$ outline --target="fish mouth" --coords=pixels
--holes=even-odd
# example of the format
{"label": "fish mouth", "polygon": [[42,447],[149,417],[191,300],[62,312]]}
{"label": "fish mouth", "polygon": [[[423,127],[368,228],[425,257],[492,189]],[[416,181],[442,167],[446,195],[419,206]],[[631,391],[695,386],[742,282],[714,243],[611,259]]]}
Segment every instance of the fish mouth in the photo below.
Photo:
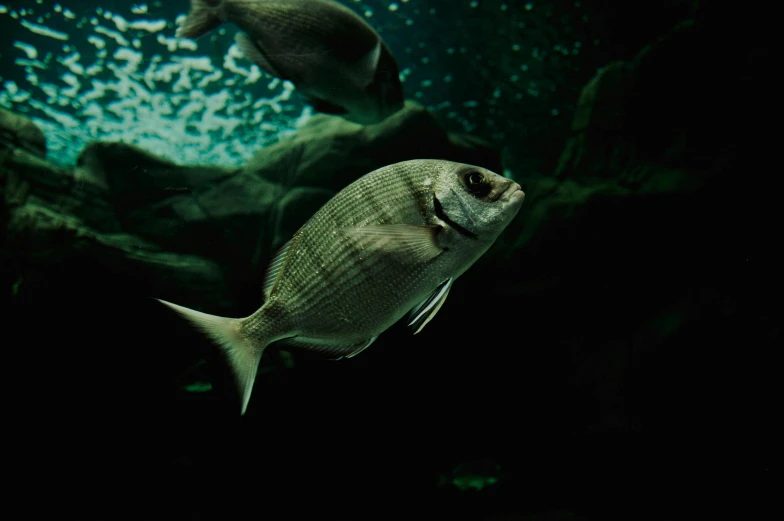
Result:
{"label": "fish mouth", "polygon": [[501,194],[500,201],[521,201],[524,199],[525,195],[518,183],[511,183],[509,187]]}

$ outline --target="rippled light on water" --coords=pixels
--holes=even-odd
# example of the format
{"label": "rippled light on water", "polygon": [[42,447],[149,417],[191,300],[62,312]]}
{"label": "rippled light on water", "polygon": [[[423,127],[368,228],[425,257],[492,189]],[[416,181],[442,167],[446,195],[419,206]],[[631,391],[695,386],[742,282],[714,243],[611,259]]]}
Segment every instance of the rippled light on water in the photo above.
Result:
{"label": "rippled light on water", "polygon": [[308,119],[311,111],[293,95],[294,85],[263,74],[257,66],[243,59],[230,34],[223,29],[196,41],[174,37],[176,18],[151,18],[147,4],[128,3],[126,12],[111,12],[100,7],[87,10],[68,9],[63,5],[31,0],[29,7],[19,9],[0,4],[0,25],[13,28],[15,40],[10,51],[15,67],[0,71],[0,106],[26,114],[46,133],[50,161],[65,165],[73,164],[84,146],[95,140],[122,142],[137,145],[176,162],[234,166],[242,163],[265,145],[274,143]]}

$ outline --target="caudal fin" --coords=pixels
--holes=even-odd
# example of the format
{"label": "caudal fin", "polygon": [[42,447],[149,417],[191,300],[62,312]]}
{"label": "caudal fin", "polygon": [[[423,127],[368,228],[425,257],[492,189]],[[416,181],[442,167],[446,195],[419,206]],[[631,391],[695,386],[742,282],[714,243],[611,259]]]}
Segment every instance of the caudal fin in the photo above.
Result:
{"label": "caudal fin", "polygon": [[221,347],[226,354],[235,375],[242,401],[241,415],[244,415],[249,401],[255,379],[260,358],[266,345],[255,343],[249,338],[243,335],[239,327],[240,319],[235,319],[210,315],[159,299],[155,299],[176,311],[184,317]]}
{"label": "caudal fin", "polygon": [[191,10],[185,19],[180,25],[176,31],[175,36],[179,38],[190,38],[194,39],[199,37],[222,24],[222,20],[220,16],[220,0],[191,0]]}

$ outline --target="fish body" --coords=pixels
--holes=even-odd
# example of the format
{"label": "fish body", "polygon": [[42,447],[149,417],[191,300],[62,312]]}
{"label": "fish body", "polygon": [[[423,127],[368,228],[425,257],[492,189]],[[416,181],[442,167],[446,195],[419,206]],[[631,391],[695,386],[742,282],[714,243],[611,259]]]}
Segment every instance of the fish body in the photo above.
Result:
{"label": "fish body", "polygon": [[177,37],[197,38],[225,22],[232,22],[240,28],[236,41],[243,55],[269,74],[292,82],[317,111],[338,115],[361,124],[378,123],[403,107],[403,94],[396,62],[386,45],[372,27],[348,8],[332,0],[191,0],[191,11],[177,31]]}
{"label": "fish body", "polygon": [[263,348],[274,342],[325,352],[336,358],[355,356],[408,312],[410,325],[418,333],[434,316],[444,302],[453,282],[486,252],[521,207],[524,196],[519,184],[480,167],[439,160],[411,160],[383,167],[360,178],[335,195],[304,224],[272,260],[264,284],[265,303],[253,314],[243,319],[216,317],[162,301],[193,322],[225,349],[234,369],[243,398],[242,411],[244,415]]}

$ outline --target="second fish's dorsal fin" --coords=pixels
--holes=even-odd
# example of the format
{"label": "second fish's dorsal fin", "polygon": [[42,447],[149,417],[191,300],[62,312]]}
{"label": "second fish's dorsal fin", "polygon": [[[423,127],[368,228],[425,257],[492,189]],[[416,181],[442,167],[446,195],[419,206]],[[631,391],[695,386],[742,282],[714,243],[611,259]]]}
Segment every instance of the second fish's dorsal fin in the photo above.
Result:
{"label": "second fish's dorsal fin", "polygon": [[442,227],[438,225],[429,225],[421,226],[397,224],[375,225],[351,228],[346,231],[349,236],[357,238],[361,245],[372,249],[402,256],[408,255],[413,262],[426,262],[434,258],[445,250],[438,244],[438,234],[442,231]]}
{"label": "second fish's dorsal fin", "polygon": [[279,249],[272,259],[268,268],[265,274],[263,286],[263,293],[265,300],[267,300],[283,266],[285,262],[291,241],[288,241]]}
{"label": "second fish's dorsal fin", "polygon": [[443,282],[421,303],[410,311],[408,325],[412,328],[415,334],[421,331],[424,327],[437,313],[445,301],[454,279],[450,278]]}

